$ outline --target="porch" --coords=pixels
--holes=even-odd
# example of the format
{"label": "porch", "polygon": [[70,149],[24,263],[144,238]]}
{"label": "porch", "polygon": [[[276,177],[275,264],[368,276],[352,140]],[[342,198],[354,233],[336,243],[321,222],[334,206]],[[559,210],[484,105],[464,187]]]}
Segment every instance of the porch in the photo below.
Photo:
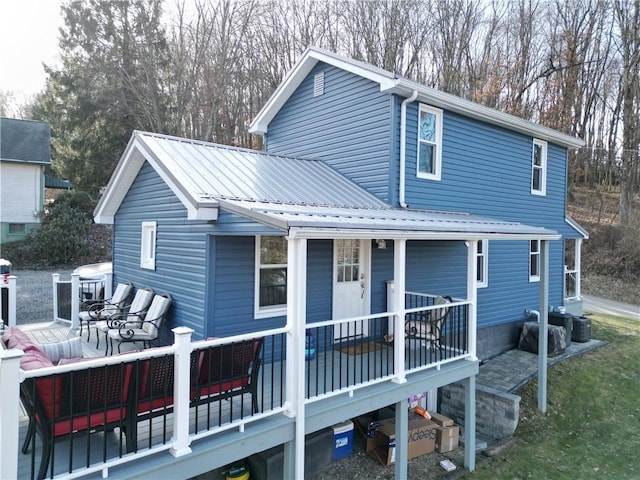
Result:
{"label": "porch", "polygon": [[[451,312],[444,327],[443,348],[436,348],[427,342],[389,342],[384,339],[390,328],[400,339],[405,324],[399,325],[393,312],[307,325],[307,331],[313,332],[316,342],[316,353],[313,359],[301,362],[287,361],[295,337],[290,329],[285,328],[220,339],[192,342],[187,328],[174,329],[175,340],[172,345],[124,355],[90,360],[82,363],[24,372],[25,382],[48,377],[53,379],[65,373],[95,370],[144,362],[171,362],[176,375],[170,392],[166,392],[164,405],[154,416],[137,421],[137,450],[127,453],[125,418],[118,419],[122,424],[106,431],[82,431],[53,443],[52,458],[46,478],[94,478],[112,476],[119,478],[184,478],[205,472],[277,445],[294,441],[296,428],[303,428],[305,434],[388,405],[404,401],[411,395],[471,377],[478,372],[478,364],[469,353],[469,302],[461,300],[450,304]],[[257,384],[258,410],[253,412],[251,400],[245,395],[190,406],[191,353],[218,346],[227,346],[255,338],[263,340]],[[39,467],[42,446],[39,437],[32,440],[28,454],[17,453],[27,434],[27,419],[23,410],[19,417],[19,444],[2,452],[3,473],[7,461],[17,461],[17,478],[35,478]],[[58,341],[74,334],[69,325],[55,323],[29,327],[26,331],[39,343]],[[407,292],[404,304],[406,311],[428,314],[436,309],[431,296]],[[17,380],[10,371],[19,363],[5,353],[1,364],[3,383],[5,378]],[[90,357],[100,355],[93,345],[83,341],[84,355]],[[5,417],[2,421],[3,445],[11,420]],[[366,323],[370,336],[363,340],[356,332],[362,331],[361,323]],[[343,330],[341,343],[334,342],[334,328]],[[12,407],[1,409],[0,415],[9,415]],[[7,454],[15,449],[13,460]],[[296,383],[296,378],[304,378],[303,383]],[[17,396],[11,400],[17,407]],[[293,387],[304,384],[304,389]],[[294,344],[304,346],[304,341]]]}

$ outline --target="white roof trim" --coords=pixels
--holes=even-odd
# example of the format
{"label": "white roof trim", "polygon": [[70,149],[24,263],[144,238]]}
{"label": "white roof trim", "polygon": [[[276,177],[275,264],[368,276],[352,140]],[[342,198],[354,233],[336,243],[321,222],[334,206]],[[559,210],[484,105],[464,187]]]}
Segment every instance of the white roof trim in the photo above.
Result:
{"label": "white roof trim", "polygon": [[172,174],[163,165],[152,152],[148,150],[140,137],[142,132],[134,131],[131,139],[94,211],[94,219],[96,223],[113,224],[115,215],[145,161],[149,163],[186,208],[188,220],[216,220],[218,215],[218,203],[214,201],[203,202],[186,192]]}
{"label": "white roof trim", "polygon": [[573,219],[567,216],[565,218],[565,222],[578,233],[582,236],[583,239],[588,239],[589,235],[587,231]]}
{"label": "white roof trim", "polygon": [[278,112],[318,62],[323,62],[378,83],[382,92],[409,97],[414,90],[418,92],[418,101],[426,103],[498,126],[550,142],[568,148],[577,148],[585,145],[585,141],[512,115],[476,103],[397,76],[392,73],[376,67],[370,64],[347,58],[325,50],[310,46],[304,53],[253,121],[249,129],[250,133],[263,134],[267,133],[269,124]]}
{"label": "white roof trim", "polygon": [[364,229],[351,229],[307,228],[292,227],[289,231],[289,236],[293,238],[318,239],[338,239],[345,238],[376,239],[395,240],[399,239],[412,240],[525,240],[558,240],[562,238],[561,235],[555,233],[543,234],[509,234],[505,233],[495,234],[489,233],[451,232],[439,232],[400,230]]}

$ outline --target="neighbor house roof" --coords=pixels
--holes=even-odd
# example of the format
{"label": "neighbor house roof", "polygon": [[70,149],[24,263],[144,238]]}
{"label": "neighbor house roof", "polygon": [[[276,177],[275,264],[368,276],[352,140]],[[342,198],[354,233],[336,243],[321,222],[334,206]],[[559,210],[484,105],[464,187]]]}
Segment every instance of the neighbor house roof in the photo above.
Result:
{"label": "neighbor house roof", "polygon": [[51,175],[45,174],[45,188],[60,189],[73,189],[73,184],[65,180],[60,179]]}
{"label": "neighbor house roof", "polygon": [[321,161],[300,159],[271,155],[261,152],[168,136],[136,131],[133,135],[94,213],[97,223],[113,223],[115,214],[145,161],[149,163],[184,205],[189,219],[216,220],[219,207],[298,236],[332,238],[356,234],[363,238],[410,238],[496,238],[500,237],[559,238],[558,233],[547,229],[460,213],[393,208]]}
{"label": "neighbor house roof", "polygon": [[12,162],[36,164],[51,164],[50,136],[50,125],[46,122],[6,118],[0,118],[0,160],[5,161]]}
{"label": "neighbor house roof", "polygon": [[488,123],[569,148],[584,147],[584,141],[574,137],[523,119],[438,90],[407,79],[367,63],[347,58],[325,50],[314,47],[309,47],[291,70],[253,121],[249,132],[262,134],[267,133],[269,124],[286,102],[316,65],[321,62],[355,74],[380,84],[380,91],[409,98],[415,90],[418,101]]}

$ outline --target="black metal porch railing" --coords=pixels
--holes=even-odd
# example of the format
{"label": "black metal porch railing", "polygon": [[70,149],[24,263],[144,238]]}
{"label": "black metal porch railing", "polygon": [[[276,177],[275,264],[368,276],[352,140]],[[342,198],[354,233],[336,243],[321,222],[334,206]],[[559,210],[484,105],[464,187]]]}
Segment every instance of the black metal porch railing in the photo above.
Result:
{"label": "black metal porch railing", "polygon": [[408,370],[460,357],[469,353],[468,342],[469,314],[468,303],[451,299],[450,303],[440,304],[436,303],[437,296],[407,292],[405,296],[406,322],[406,335],[405,365]]}
{"label": "black metal porch railing", "polygon": [[307,337],[313,339],[313,355],[307,355],[305,368],[306,372],[306,387],[305,398],[308,399],[393,375],[394,371],[393,344],[385,342],[384,337],[393,322],[386,316],[372,316],[359,320],[319,326],[307,325]]}

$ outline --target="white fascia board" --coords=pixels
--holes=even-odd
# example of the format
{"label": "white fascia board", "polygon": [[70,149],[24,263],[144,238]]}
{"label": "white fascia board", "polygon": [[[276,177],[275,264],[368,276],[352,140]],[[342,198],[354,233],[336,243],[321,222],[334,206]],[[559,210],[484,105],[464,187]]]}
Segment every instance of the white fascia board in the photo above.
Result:
{"label": "white fascia board", "polygon": [[169,171],[164,164],[147,146],[142,135],[135,131],[102,196],[94,212],[94,219],[96,223],[113,224],[116,213],[143,165],[146,160],[177,197],[187,210],[187,220],[217,220],[218,212],[218,202],[208,202],[204,204],[198,201],[190,194],[183,189],[180,183]]}
{"label": "white fascia board", "polygon": [[588,233],[583,227],[570,217],[566,216],[565,218],[565,222],[579,234],[581,235],[583,239],[587,239],[589,238],[589,234]]}
{"label": "white fascia board", "polygon": [[336,54],[313,47],[309,47],[303,54],[291,71],[285,77],[276,90],[252,122],[249,128],[250,133],[265,135],[269,124],[286,102],[316,65],[319,61],[379,83],[381,91],[393,88],[395,84],[395,77],[391,74],[372,65],[342,57]]}
{"label": "white fascia board", "polygon": [[347,229],[315,228],[305,228],[291,227],[288,234],[293,238],[320,239],[346,239],[350,238],[365,239],[379,239],[392,240],[396,239],[415,240],[524,240],[558,240],[562,238],[561,235],[551,231],[545,234],[541,233],[520,234],[496,233],[498,234],[487,233],[447,232],[413,231],[389,230]]}
{"label": "white fascia board", "polygon": [[144,157],[139,151],[137,147],[139,140],[135,130],[106,187],[104,192],[94,210],[94,221],[99,224],[113,224],[115,214],[144,162]]}
{"label": "white fascia board", "polygon": [[256,221],[257,222],[280,230],[287,231],[289,230],[288,222],[278,219],[271,215],[256,211],[250,208],[247,208],[232,201],[218,200],[220,207],[225,210]]}
{"label": "white fascia board", "polygon": [[391,87],[385,89],[381,88],[383,92],[408,96],[415,90],[419,91],[418,100],[422,102],[489,123],[533,137],[542,139],[554,144],[569,148],[578,148],[586,145],[583,140],[571,136],[498,110],[490,108],[468,100],[405,79],[397,79]]}

